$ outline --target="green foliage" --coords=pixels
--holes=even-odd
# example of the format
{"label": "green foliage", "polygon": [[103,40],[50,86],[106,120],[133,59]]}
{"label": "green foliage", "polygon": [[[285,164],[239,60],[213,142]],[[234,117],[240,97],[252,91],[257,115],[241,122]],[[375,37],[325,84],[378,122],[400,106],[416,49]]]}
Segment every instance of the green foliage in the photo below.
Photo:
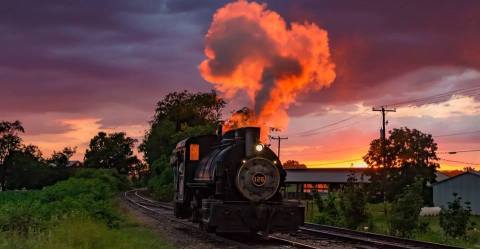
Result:
{"label": "green foliage", "polygon": [[171,200],[173,197],[173,173],[169,163],[169,158],[177,143],[185,138],[200,135],[213,134],[220,119],[221,111],[225,104],[223,100],[217,97],[216,92],[206,93],[191,93],[184,91],[182,92],[174,92],[166,95],[163,100],[159,101],[150,128],[145,135],[144,139],[139,149],[144,153],[145,160],[150,166],[150,178],[147,185],[155,197],[164,200]]}
{"label": "green foliage", "polygon": [[148,230],[133,224],[127,224],[117,229],[111,229],[103,223],[88,217],[77,215],[60,221],[56,224],[50,224],[45,231],[37,233],[29,233],[28,236],[22,235],[0,233],[0,248],[5,249],[33,248],[40,249],[72,249],[85,248],[100,249],[123,248],[141,249],[145,248],[158,249],[165,249],[174,248],[170,245],[165,243],[162,238]]}
{"label": "green foliage", "polygon": [[339,221],[340,216],[339,211],[337,207],[337,199],[335,195],[336,194],[329,193],[325,201],[325,206],[324,210],[314,217],[313,222],[315,223],[328,225],[337,226],[335,225],[340,225],[340,219]]}
{"label": "green foliage", "polygon": [[12,191],[0,193],[0,248],[41,248],[50,249],[73,248],[172,248],[155,235],[149,231],[130,224],[116,209],[113,202],[113,198],[120,190],[128,187],[128,181],[125,176],[118,173],[114,170],[79,169],[73,177],[42,190],[28,191]]}
{"label": "green foliage", "polygon": [[163,100],[159,101],[155,112],[154,118],[151,122],[151,128],[145,135],[143,143],[140,146],[140,150],[144,153],[146,162],[151,165],[162,156],[169,156],[176,143],[186,137],[195,135],[212,134],[221,116],[221,109],[225,106],[225,102],[217,96],[215,92],[207,93],[192,93],[185,91],[181,92],[174,92],[166,95]]}
{"label": "green foliage", "polygon": [[149,180],[148,187],[154,197],[160,200],[165,201],[171,201],[173,198],[173,171],[166,157],[164,156],[154,162],[152,166],[152,172],[153,176]]}
{"label": "green foliage", "polygon": [[457,193],[453,193],[454,199],[452,202],[448,202],[448,208],[442,208],[440,215],[440,225],[446,235],[455,238],[461,238],[465,239],[467,234],[467,230],[474,226],[475,224],[469,222],[471,214],[471,208],[469,202],[465,202],[465,207],[462,205],[461,200],[462,199]]}
{"label": "green foliage", "polygon": [[340,193],[340,200],[339,204],[342,217],[342,223],[348,228],[352,229],[356,229],[361,224],[367,221],[368,218],[366,208],[367,201],[366,195],[363,186],[359,185],[355,176],[353,172],[348,178],[346,185]]}
{"label": "green foliage", "polygon": [[133,154],[133,150],[136,140],[126,136],[126,134],[122,132],[107,134],[104,132],[99,132],[95,137],[91,139],[90,143],[85,155],[85,167],[96,168],[117,169],[118,173],[126,174],[130,173],[135,166],[140,160]]}
{"label": "green foliage", "polygon": [[411,237],[415,231],[421,231],[425,225],[419,222],[419,216],[422,206],[423,208],[422,189],[423,180],[418,180],[412,185],[408,185],[404,188],[402,193],[396,197],[396,200],[392,203],[392,207],[388,219],[390,228],[390,232],[392,235],[404,237]]}
{"label": "green foliage", "polygon": [[324,210],[324,205],[323,200],[319,192],[315,191],[313,194],[313,198],[316,206],[317,206],[318,211],[321,212]]}
{"label": "green foliage", "polygon": [[111,199],[120,189],[125,188],[125,179],[118,176],[107,170],[86,170],[80,172],[75,176],[38,191],[4,192],[0,194],[0,231],[24,234],[40,230],[46,226],[49,222],[53,222],[74,215],[83,215],[97,219],[112,227],[118,226],[121,220],[119,214],[113,207]]}
{"label": "green foliage", "polygon": [[427,182],[431,183],[435,182],[435,176],[436,169],[440,166],[435,162],[439,159],[436,154],[437,149],[437,145],[434,141],[432,135],[423,133],[419,130],[403,127],[389,132],[390,136],[383,143],[381,139],[376,139],[372,141],[368,152],[363,158],[371,169],[368,173],[371,182],[370,187],[371,197],[379,193],[384,193],[387,201],[393,201],[396,196],[401,193],[405,186],[414,184],[417,178],[423,179],[423,185],[421,191],[424,200],[427,204],[432,203],[431,194],[431,188],[425,186]]}

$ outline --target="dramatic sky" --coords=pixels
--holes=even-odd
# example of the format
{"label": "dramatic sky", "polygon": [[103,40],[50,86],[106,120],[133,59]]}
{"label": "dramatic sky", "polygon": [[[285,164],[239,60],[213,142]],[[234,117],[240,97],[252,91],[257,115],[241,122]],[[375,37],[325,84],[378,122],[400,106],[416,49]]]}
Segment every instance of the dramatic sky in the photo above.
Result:
{"label": "dramatic sky", "polygon": [[[4,2],[0,8],[0,120],[22,120],[26,130],[24,140],[39,146],[46,155],[65,146],[78,146],[77,158],[82,158],[89,139],[99,131],[126,131],[130,136],[141,138],[153,113],[155,103],[168,92],[186,89],[192,91],[209,91],[213,87],[200,76],[198,65],[204,60],[205,36],[216,10],[229,1],[191,0],[170,1],[166,0],[103,0],[99,1],[69,0],[36,1],[32,0],[17,0]],[[288,111],[290,118],[288,129],[280,134],[290,138],[282,143],[282,160],[295,159],[313,166],[322,167],[362,165],[360,158],[367,150],[369,141],[379,136],[380,113],[371,111],[372,106],[397,104],[397,112],[388,114],[388,129],[405,126],[433,134],[442,152],[480,149],[480,1],[465,1],[428,0],[422,1],[355,1],[322,0],[298,1],[266,1],[267,8],[278,13],[289,23],[311,22],[328,31],[330,51],[336,67],[336,78],[330,87],[301,95]],[[456,154],[438,154],[448,161],[440,161],[444,169],[480,166],[461,162],[480,163],[480,152],[465,152]],[[236,108],[238,104],[233,103],[227,107],[226,113]]]}

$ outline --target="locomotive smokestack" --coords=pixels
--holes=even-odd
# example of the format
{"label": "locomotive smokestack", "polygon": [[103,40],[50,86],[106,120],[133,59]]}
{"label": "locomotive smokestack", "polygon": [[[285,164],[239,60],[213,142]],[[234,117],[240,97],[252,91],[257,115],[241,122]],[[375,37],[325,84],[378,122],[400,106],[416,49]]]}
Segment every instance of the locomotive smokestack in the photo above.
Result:
{"label": "locomotive smokestack", "polygon": [[259,140],[260,134],[260,128],[258,127],[246,127],[245,130],[245,150],[246,156],[247,158],[252,157],[254,156],[255,148]]}

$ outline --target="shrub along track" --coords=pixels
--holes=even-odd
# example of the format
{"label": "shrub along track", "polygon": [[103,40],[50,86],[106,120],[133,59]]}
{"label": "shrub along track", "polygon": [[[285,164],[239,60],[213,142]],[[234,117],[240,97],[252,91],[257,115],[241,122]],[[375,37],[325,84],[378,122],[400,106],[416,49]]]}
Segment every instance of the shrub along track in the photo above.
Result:
{"label": "shrub along track", "polygon": [[174,218],[172,214],[174,208],[168,203],[158,202],[144,196],[137,190],[131,190],[124,193],[124,198],[133,205],[154,219],[167,219],[173,222],[178,223],[201,235],[211,241],[215,241],[218,246],[222,248],[226,245],[233,246],[237,248],[276,248],[280,247],[285,248],[380,248],[407,249],[425,248],[430,249],[460,249],[457,247],[395,237],[329,226],[307,223],[299,229],[299,233],[289,234],[276,234],[266,237],[249,238],[247,239],[243,236],[240,238],[219,236],[214,234],[206,233],[199,229],[198,225],[185,220]]}

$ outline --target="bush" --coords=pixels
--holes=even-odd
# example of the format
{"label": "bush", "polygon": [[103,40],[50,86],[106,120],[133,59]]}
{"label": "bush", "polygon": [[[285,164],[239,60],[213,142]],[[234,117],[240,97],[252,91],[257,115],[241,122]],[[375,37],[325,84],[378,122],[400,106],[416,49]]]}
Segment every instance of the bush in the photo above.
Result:
{"label": "bush", "polygon": [[324,208],[324,205],[323,200],[320,194],[316,191],[313,193],[313,197],[316,207],[317,205],[318,212],[322,212]]}
{"label": "bush", "polygon": [[423,185],[423,181],[418,181],[411,185],[407,185],[401,194],[397,196],[396,200],[393,202],[389,218],[388,219],[390,227],[390,232],[392,235],[404,237],[411,237],[415,230],[419,231],[421,227],[426,227],[419,223],[419,216],[421,209],[423,205],[422,193]]}
{"label": "bush", "polygon": [[38,205],[31,205],[30,203],[15,202],[11,203],[6,203],[0,207],[0,231],[15,231],[21,235],[25,235],[30,232],[38,231],[42,225],[42,218],[40,214],[36,212]]}
{"label": "bush", "polygon": [[358,185],[355,177],[353,174],[349,176],[346,187],[340,192],[340,200],[339,204],[341,212],[342,218],[342,223],[348,228],[352,229],[356,229],[362,223],[366,222],[368,218],[366,210],[366,205],[367,203],[366,198],[365,191],[362,186]]}
{"label": "bush", "polygon": [[474,226],[474,224],[469,222],[471,214],[471,208],[469,202],[465,202],[465,207],[462,206],[461,201],[462,197],[459,197],[457,193],[453,193],[454,199],[452,202],[448,202],[448,208],[446,209],[442,208],[440,215],[440,225],[446,236],[449,236],[455,238],[466,238],[467,230],[470,228],[469,225]]}
{"label": "bush", "polygon": [[155,161],[152,166],[152,171],[155,174],[149,179],[148,183],[148,187],[152,194],[154,198],[164,201],[172,201],[174,192],[173,177],[173,171],[166,157],[162,157],[161,159]]}
{"label": "bush", "polygon": [[339,214],[338,209],[336,203],[336,197],[333,193],[329,193],[325,201],[325,206],[324,210],[314,217],[313,222],[319,224],[330,225],[334,226],[340,224],[339,219]]}
{"label": "bush", "polygon": [[31,231],[37,231],[43,229],[48,222],[58,221],[73,215],[84,215],[105,222],[109,227],[114,227],[118,226],[121,220],[119,213],[115,210],[112,203],[112,199],[118,191],[125,187],[123,180],[109,171],[89,170],[80,172],[75,176],[40,190],[19,192],[4,192],[0,193],[0,230],[20,234],[25,234]]}

